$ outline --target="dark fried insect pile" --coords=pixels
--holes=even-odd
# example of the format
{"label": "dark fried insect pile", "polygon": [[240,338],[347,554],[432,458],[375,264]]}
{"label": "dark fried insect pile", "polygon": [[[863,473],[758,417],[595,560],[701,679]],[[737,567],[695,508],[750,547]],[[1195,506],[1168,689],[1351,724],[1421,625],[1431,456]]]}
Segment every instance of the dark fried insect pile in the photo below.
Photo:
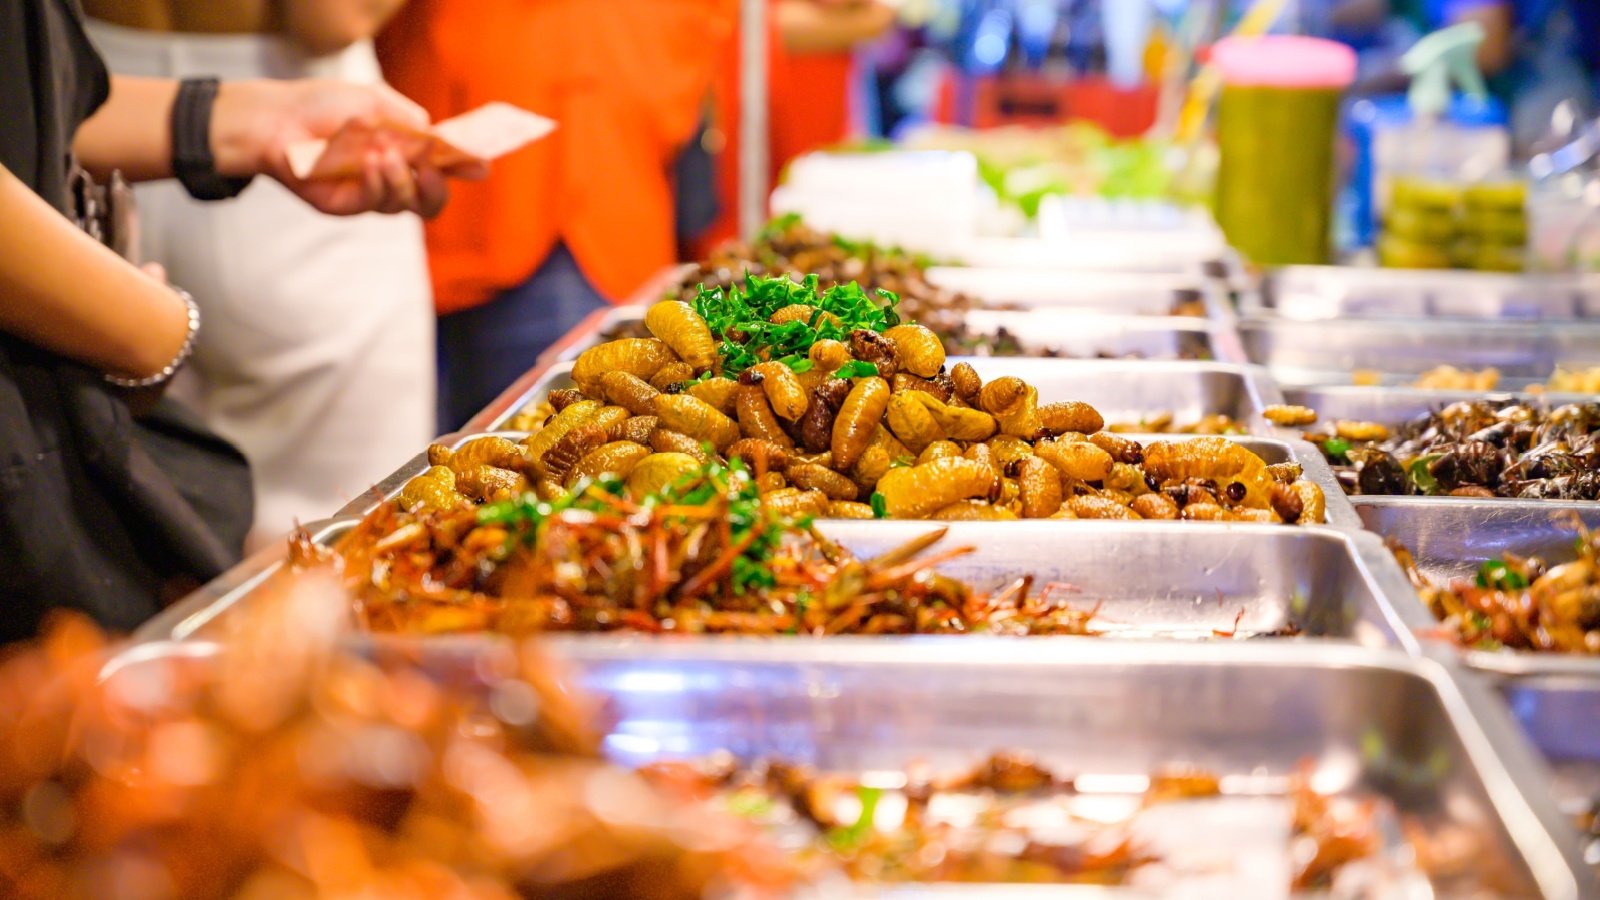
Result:
{"label": "dark fried insect pile", "polygon": [[573,388],[561,389],[512,420],[512,428],[532,432],[520,445],[504,437],[479,438],[454,451],[438,446],[429,453],[434,467],[399,496],[404,509],[463,507],[532,490],[548,501],[564,495],[577,480],[608,472],[623,478],[635,499],[704,462],[738,459],[764,467],[761,482],[770,503],[790,513],[845,518],[1013,519],[1018,518],[1167,519],[1307,523],[1324,521],[1325,497],[1294,465],[1271,466],[1239,444],[1217,437],[1143,443],[1105,430],[1100,412],[1080,401],[1041,402],[1037,388],[1012,375],[984,380],[968,361],[948,365],[943,346],[926,327],[900,321],[892,294],[872,295],[853,284],[822,290],[813,275],[799,284],[782,278],[749,278],[743,288],[707,290],[691,305],[668,299],[651,306],[644,319],[654,337],[616,340],[585,350],[572,365]]}
{"label": "dark fried insect pile", "polygon": [[1348,493],[1395,495],[1435,495],[1565,500],[1600,500],[1600,403],[1570,403],[1551,408],[1516,400],[1477,400],[1457,402],[1393,429],[1371,422],[1336,422],[1329,431],[1308,432],[1306,438],[1318,443]]}

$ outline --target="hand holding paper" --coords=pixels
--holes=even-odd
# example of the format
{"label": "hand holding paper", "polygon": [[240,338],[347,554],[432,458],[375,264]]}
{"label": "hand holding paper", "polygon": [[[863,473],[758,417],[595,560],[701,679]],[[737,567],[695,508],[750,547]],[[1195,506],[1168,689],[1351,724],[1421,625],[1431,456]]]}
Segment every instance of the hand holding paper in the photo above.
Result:
{"label": "hand holding paper", "polygon": [[290,169],[296,178],[309,181],[362,177],[369,153],[391,151],[412,166],[425,165],[448,173],[463,166],[487,163],[548,135],[557,123],[547,118],[498,101],[422,130],[400,122],[351,120],[327,139],[299,141],[286,149]]}

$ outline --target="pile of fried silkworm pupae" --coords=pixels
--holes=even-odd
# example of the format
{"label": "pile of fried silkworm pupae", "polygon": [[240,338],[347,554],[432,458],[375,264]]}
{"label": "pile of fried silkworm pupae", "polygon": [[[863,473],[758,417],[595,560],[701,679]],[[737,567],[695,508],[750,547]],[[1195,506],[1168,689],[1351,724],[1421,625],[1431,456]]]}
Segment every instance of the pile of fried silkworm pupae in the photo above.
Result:
{"label": "pile of fried silkworm pupae", "polygon": [[821,289],[815,276],[803,279],[749,277],[741,288],[703,290],[692,304],[669,298],[649,307],[644,321],[653,337],[611,340],[582,352],[571,369],[572,387],[556,389],[510,422],[527,438],[481,437],[453,449],[437,444],[429,452],[430,469],[407,485],[398,499],[405,510],[459,508],[534,492],[545,501],[565,496],[578,482],[607,474],[624,479],[629,496],[642,498],[711,461],[741,460],[756,474],[767,503],[785,515],[864,519],[1007,520],[1025,518],[1140,519],[1312,523],[1324,521],[1324,493],[1292,463],[1270,465],[1245,447],[1220,437],[1142,442],[1106,431],[1099,411],[1071,398],[1042,402],[1035,387],[1012,375],[984,380],[969,362],[947,362],[943,343],[927,328],[898,319],[895,295],[850,284]]}

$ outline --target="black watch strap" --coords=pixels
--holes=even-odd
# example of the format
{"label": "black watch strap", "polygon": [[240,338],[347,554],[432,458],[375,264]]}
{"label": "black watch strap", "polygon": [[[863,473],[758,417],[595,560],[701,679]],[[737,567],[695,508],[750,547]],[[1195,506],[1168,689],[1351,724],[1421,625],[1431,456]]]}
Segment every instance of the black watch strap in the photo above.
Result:
{"label": "black watch strap", "polygon": [[224,177],[217,172],[210,141],[210,126],[213,108],[220,84],[216,77],[181,80],[173,106],[171,118],[172,162],[173,174],[192,197],[204,201],[224,200],[237,196],[251,183],[253,177]]}

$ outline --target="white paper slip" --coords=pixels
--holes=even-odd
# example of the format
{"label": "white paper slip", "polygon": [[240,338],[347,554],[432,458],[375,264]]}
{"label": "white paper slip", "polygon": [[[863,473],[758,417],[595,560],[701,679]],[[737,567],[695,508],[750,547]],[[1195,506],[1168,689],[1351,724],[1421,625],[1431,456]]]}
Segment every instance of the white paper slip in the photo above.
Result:
{"label": "white paper slip", "polygon": [[470,162],[487,162],[513,152],[547,135],[557,126],[553,120],[502,102],[495,102],[436,124],[425,132],[393,122],[368,123],[350,121],[330,138],[298,142],[288,147],[286,153],[292,173],[302,180],[334,179],[360,174],[364,155],[375,146],[392,145],[413,165],[425,162],[444,169]]}

